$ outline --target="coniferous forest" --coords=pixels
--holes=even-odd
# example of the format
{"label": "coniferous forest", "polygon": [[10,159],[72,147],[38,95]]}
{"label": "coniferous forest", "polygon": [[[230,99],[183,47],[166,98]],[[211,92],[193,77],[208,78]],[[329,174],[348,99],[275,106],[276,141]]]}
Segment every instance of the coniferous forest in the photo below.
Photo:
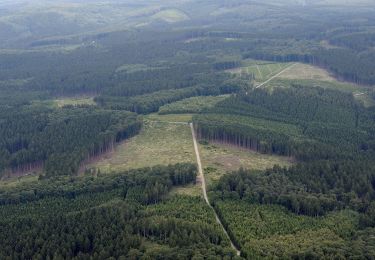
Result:
{"label": "coniferous forest", "polygon": [[[248,258],[273,256],[290,258],[309,257],[319,258],[326,257],[370,257],[374,254],[373,245],[360,242],[368,235],[374,232],[375,167],[374,134],[374,111],[357,104],[352,96],[335,91],[297,86],[292,86],[288,89],[276,89],[271,93],[266,90],[257,89],[252,92],[238,94],[220,102],[214,107],[194,117],[197,134],[203,139],[232,144],[263,153],[278,154],[295,158],[299,162],[288,169],[277,166],[263,172],[256,172],[243,169],[222,177],[210,195],[215,207],[222,217],[233,239],[243,250],[243,254]],[[246,211],[242,209],[234,209],[230,206],[238,203],[250,211],[256,210],[259,214],[256,221],[265,222],[264,218],[277,218],[279,214],[289,219],[290,223],[298,223],[299,219],[293,220],[295,214],[301,216],[303,221],[316,221],[305,229],[318,232],[312,236],[324,236],[322,228],[329,228],[333,241],[335,236],[343,240],[340,246],[319,244],[317,252],[300,252],[290,249],[275,254],[264,251],[264,247],[270,248],[266,241],[257,245],[252,239],[265,237],[250,227],[241,228],[241,217]],[[370,233],[364,236],[355,233],[342,235],[323,223],[332,217],[330,225],[339,225],[337,212],[350,211],[353,216],[351,229],[358,229]],[[301,244],[306,237],[302,234],[295,234],[293,243]],[[362,243],[363,247],[352,251],[350,243]],[[270,232],[276,236],[277,232],[265,229],[261,232]],[[264,208],[254,208],[254,205],[268,205]],[[277,241],[267,240],[273,247]],[[328,248],[333,251],[325,253]],[[269,205],[283,206],[278,208]]]}
{"label": "coniferous forest", "polygon": [[[226,238],[222,236],[221,229],[209,218],[213,213],[200,199],[187,197],[167,198],[166,196],[172,187],[194,182],[196,177],[196,166],[189,164],[176,165],[139,169],[121,173],[109,177],[104,175],[88,176],[79,180],[69,180],[69,178],[60,178],[53,181],[44,180],[37,184],[29,185],[16,190],[1,191],[1,248],[1,258],[22,259],[28,258],[37,259],[56,258],[60,259],[73,258],[84,259],[88,258],[101,259],[110,257],[123,259],[136,258],[163,258],[167,259],[203,257],[221,257],[231,258],[233,253]],[[153,244],[159,244],[163,247],[153,249]],[[186,212],[174,211],[177,206]]]}
{"label": "coniferous forest", "polygon": [[263,1],[253,0],[161,1],[16,0],[0,2],[0,259],[298,259],[375,259],[375,4],[369,0],[325,0],[313,1],[281,0]]}

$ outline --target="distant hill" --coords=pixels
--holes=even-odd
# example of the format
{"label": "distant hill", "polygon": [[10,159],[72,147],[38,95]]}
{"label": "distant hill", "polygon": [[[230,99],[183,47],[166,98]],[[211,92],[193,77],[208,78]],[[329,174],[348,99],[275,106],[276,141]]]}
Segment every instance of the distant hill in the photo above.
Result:
{"label": "distant hill", "polygon": [[[330,7],[333,12],[342,5],[354,7],[344,12],[353,11],[371,12],[375,10],[368,7],[375,6],[374,2],[367,0],[356,1],[352,0],[322,0],[318,1],[302,0],[290,0],[284,1],[278,0],[266,1],[252,0],[242,1],[236,0],[230,1],[224,0],[214,1],[210,0],[206,1],[191,0],[177,1],[166,0],[152,1],[141,1],[129,0],[120,2],[111,0],[105,2],[96,0],[91,1],[69,0],[57,1],[41,0],[25,1],[21,0],[13,1],[6,1],[0,2],[0,48],[20,48],[35,47],[34,42],[86,34],[95,34],[129,29],[156,28],[226,28],[233,29],[237,28],[258,31],[269,30],[273,20],[270,16],[277,17],[282,21],[278,26],[289,27],[293,25],[297,19],[311,19],[316,12],[321,12],[320,8]],[[362,9],[362,5],[366,5],[366,9]]]}

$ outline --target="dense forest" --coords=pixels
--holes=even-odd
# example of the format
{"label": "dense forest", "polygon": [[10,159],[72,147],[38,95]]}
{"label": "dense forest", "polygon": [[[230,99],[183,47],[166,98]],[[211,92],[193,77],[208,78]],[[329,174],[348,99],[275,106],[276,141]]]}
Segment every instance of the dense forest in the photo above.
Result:
{"label": "dense forest", "polygon": [[[111,257],[122,259],[154,258],[175,259],[207,258],[220,256],[230,260],[234,255],[225,237],[215,222],[212,212],[199,198],[181,197],[168,198],[167,194],[172,187],[194,182],[196,177],[196,166],[189,163],[134,170],[113,176],[109,175],[87,176],[83,179],[72,179],[68,181],[63,178],[48,180],[22,186],[17,189],[1,193],[1,230],[1,259],[23,259],[27,258],[40,259],[54,258],[61,259],[73,258],[78,259],[101,259]],[[177,206],[186,211],[175,211]]]}
{"label": "dense forest", "polygon": [[[201,139],[232,144],[264,153],[278,154],[296,158],[299,162],[292,167],[284,168],[277,166],[262,172],[256,172],[243,169],[223,177],[211,188],[210,197],[217,212],[221,215],[230,235],[247,258],[259,257],[304,258],[341,257],[345,258],[356,257],[362,258],[371,257],[375,254],[372,244],[361,241],[369,234],[373,234],[374,230],[375,171],[374,166],[374,113],[373,108],[366,109],[349,94],[332,90],[295,85],[285,89],[256,89],[252,91],[235,95],[218,103],[213,107],[193,117],[196,130]],[[288,224],[299,229],[295,231],[283,230],[281,225],[264,229],[265,234],[246,226],[247,220],[259,228],[270,223],[279,215],[284,215]],[[343,211],[351,212],[347,218],[352,233],[343,235],[331,226]],[[322,235],[331,238],[315,245],[314,252],[310,252],[313,241],[303,243],[307,238],[304,232],[314,237]],[[234,209],[233,204],[259,212],[252,219],[242,218],[247,211],[243,209]],[[289,242],[284,244],[277,243],[277,236],[281,232]],[[300,251],[290,248],[288,243],[300,244]],[[337,245],[329,244],[338,239],[343,242]],[[349,250],[351,242],[358,246]],[[272,253],[273,247],[282,249]]]}
{"label": "dense forest", "polygon": [[265,153],[273,153],[295,157],[300,160],[328,159],[332,158],[357,156],[357,153],[372,153],[374,148],[373,111],[365,108],[356,102],[352,95],[336,91],[318,88],[295,86],[287,89],[274,89],[271,94],[268,90],[260,89],[237,95],[218,103],[215,107],[194,117],[194,121],[198,135],[202,138],[232,143]]}
{"label": "dense forest", "polygon": [[116,143],[137,134],[142,124],[141,120],[137,115],[130,112],[126,112],[103,110],[92,107],[71,107],[67,106],[61,109],[55,109],[36,105],[17,108],[2,109],[0,117],[0,133],[1,137],[0,148],[1,159],[0,164],[1,173],[30,171],[37,166],[42,167],[47,176],[76,174],[81,164],[84,160],[101,154],[113,148]]}
{"label": "dense forest", "polygon": [[[375,259],[375,107],[375,22],[373,1],[335,0],[304,1],[286,0],[258,1],[239,0],[133,1],[77,1],[0,1],[0,259],[241,259]],[[88,163],[110,155],[120,142],[142,134],[147,125],[142,122],[171,113],[170,121],[194,114],[192,120],[201,147],[211,143],[219,143],[269,156],[277,155],[290,163],[290,167],[271,166],[266,170],[237,169],[207,182],[210,208],[198,193],[183,195],[177,191],[196,187],[197,167],[190,163],[103,173]],[[334,89],[326,88],[320,78],[305,79],[302,74],[289,78],[271,78],[293,63],[303,63],[324,69]],[[217,213],[230,239],[241,252],[241,256],[236,256],[228,238],[214,218]],[[368,100],[366,106],[357,100],[361,97]],[[83,98],[83,104],[74,101]],[[137,152],[129,149],[128,154]]]}
{"label": "dense forest", "polygon": [[244,83],[227,81],[222,84],[224,85],[214,86],[198,86],[179,89],[159,91],[148,94],[131,97],[102,96],[95,98],[94,100],[100,105],[106,108],[124,110],[135,112],[141,114],[146,114],[156,112],[164,105],[190,97],[214,95],[218,95],[232,93],[242,91],[247,88],[249,84]]}
{"label": "dense forest", "polygon": [[249,203],[241,200],[232,199],[221,201],[216,201],[215,207],[236,244],[241,247],[241,253],[246,259],[263,258],[304,259],[348,259],[352,258],[361,259],[372,259],[374,255],[374,228],[359,229],[359,216],[355,211],[347,210],[331,212],[324,216],[318,217],[313,217],[302,215],[297,215],[278,205],[265,205]]}

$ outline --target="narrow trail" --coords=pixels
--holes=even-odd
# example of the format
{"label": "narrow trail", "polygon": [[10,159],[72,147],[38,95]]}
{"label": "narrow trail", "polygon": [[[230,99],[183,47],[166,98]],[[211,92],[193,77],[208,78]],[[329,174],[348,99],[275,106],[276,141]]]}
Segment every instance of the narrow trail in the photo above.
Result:
{"label": "narrow trail", "polygon": [[279,76],[287,70],[291,68],[297,64],[295,63],[293,63],[293,64],[287,67],[275,75],[270,78],[254,88],[259,88],[270,82],[270,81]]}
{"label": "narrow trail", "polygon": [[240,255],[240,251],[239,250],[233,243],[225,228],[222,223],[215,210],[210,203],[207,195],[205,178],[203,173],[201,161],[198,147],[195,133],[193,125],[193,123],[190,123],[190,127],[191,129],[194,146],[198,168],[199,177],[201,181],[202,185],[202,189],[204,198],[207,204],[213,211],[214,212],[217,223],[219,223],[223,230],[225,234],[228,238],[231,244],[231,247],[235,250],[237,255],[239,256]]}

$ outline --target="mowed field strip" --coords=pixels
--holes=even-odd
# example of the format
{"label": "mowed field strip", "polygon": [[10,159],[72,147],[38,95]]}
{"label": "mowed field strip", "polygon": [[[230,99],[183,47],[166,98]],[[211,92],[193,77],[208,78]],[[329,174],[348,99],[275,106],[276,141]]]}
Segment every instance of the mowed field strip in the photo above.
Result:
{"label": "mowed field strip", "polygon": [[374,106],[375,102],[371,95],[373,87],[359,85],[349,82],[337,80],[330,72],[322,68],[308,64],[298,62],[292,63],[281,63],[266,61],[247,59],[249,60],[243,60],[243,66],[233,69],[226,70],[227,72],[238,75],[251,74],[254,76],[254,84],[255,88],[268,87],[274,88],[275,87],[288,87],[292,84],[296,85],[327,88],[352,93],[354,97],[366,107]]}

